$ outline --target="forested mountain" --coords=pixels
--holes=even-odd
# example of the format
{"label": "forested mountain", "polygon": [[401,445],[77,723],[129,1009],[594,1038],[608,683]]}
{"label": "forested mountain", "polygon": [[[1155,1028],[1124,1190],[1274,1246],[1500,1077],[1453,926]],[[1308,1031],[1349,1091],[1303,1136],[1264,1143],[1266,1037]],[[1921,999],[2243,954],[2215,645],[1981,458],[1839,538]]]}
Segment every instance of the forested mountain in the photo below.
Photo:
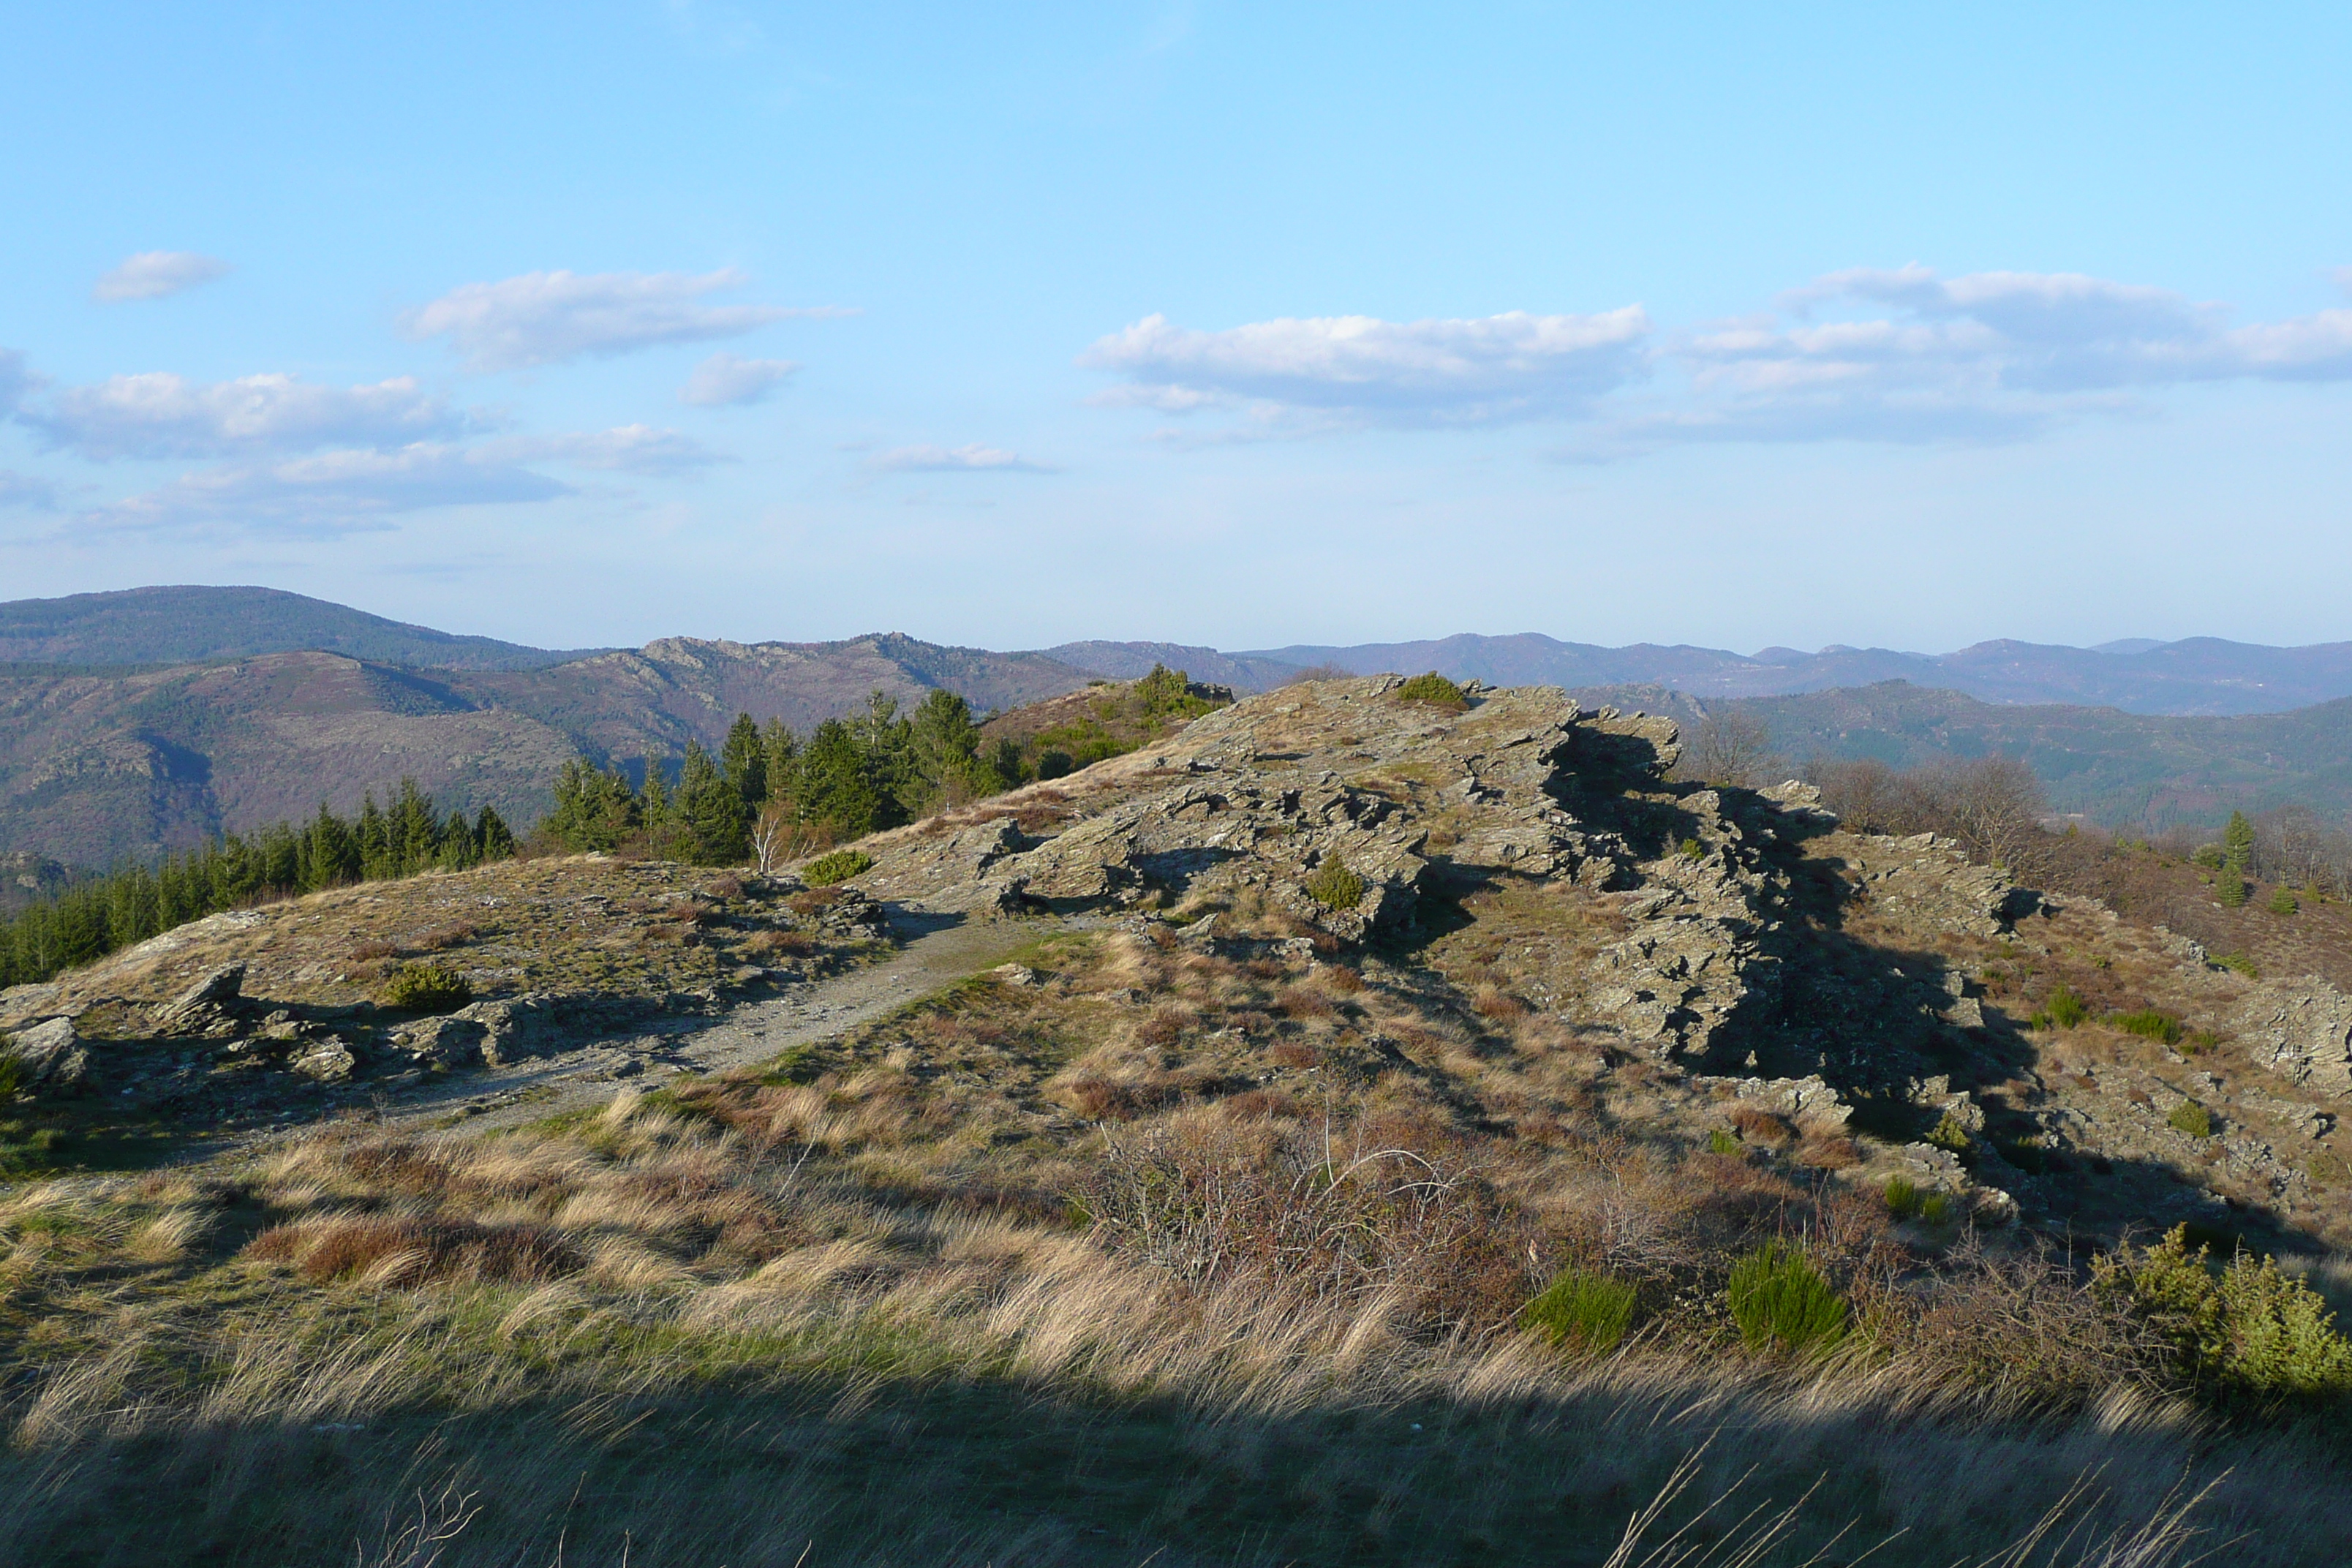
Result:
{"label": "forested mountain", "polygon": [[307,815],[323,801],[343,813],[410,776],[446,805],[472,812],[486,805],[521,825],[539,816],[562,763],[578,754],[600,763],[680,755],[690,740],[715,750],[739,711],[800,729],[863,708],[875,689],[914,702],[934,688],[953,690],[980,710],[1011,707],[1084,687],[1090,676],[1043,658],[938,647],[891,634],[828,644],[740,644],[677,638],[530,671],[425,670],[382,665],[323,652],[298,652],[124,674],[0,668],[0,852],[25,849],[90,868],[191,844],[208,835]]}
{"label": "forested mountain", "polygon": [[159,586],[0,604],[0,662],[106,667],[180,664],[303,650],[330,651],[380,663],[463,669],[535,668],[581,657],[581,651],[548,650],[401,623],[315,598],[262,587]]}

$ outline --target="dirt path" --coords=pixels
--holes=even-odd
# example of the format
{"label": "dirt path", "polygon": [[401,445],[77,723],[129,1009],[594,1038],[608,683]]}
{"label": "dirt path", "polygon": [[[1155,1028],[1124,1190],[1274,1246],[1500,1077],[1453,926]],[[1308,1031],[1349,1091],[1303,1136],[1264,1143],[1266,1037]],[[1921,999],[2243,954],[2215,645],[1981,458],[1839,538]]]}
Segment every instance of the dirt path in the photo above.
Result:
{"label": "dirt path", "polygon": [[[434,1129],[467,1136],[601,1103],[629,1085],[656,1087],[682,1073],[714,1073],[771,1058],[794,1045],[830,1039],[995,964],[1054,930],[1095,922],[1083,919],[972,921],[942,924],[911,936],[893,957],[881,963],[794,987],[772,999],[741,1003],[716,1019],[673,1019],[635,1037],[614,1038],[505,1067],[478,1069],[447,1083],[407,1094],[383,1108],[384,1122],[412,1131]],[[198,1159],[248,1155],[307,1129],[293,1125],[203,1151]]]}

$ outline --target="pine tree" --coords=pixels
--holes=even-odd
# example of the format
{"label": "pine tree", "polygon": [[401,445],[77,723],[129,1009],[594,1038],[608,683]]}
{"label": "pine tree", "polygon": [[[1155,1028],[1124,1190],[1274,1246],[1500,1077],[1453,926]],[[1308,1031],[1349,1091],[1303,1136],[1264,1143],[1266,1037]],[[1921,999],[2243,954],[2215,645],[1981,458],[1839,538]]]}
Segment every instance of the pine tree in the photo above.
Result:
{"label": "pine tree", "polygon": [[772,718],[762,731],[766,799],[772,802],[795,802],[799,794],[798,770],[800,758],[800,744],[794,733],[780,718]]}
{"label": "pine tree", "polygon": [[668,793],[665,781],[666,762],[648,754],[644,760],[644,783],[638,793],[639,818],[644,828],[654,830],[667,826],[673,818]]}
{"label": "pine tree", "polygon": [[441,825],[429,796],[421,790],[413,777],[403,777],[394,803],[387,814],[387,829],[391,844],[394,876],[408,876],[431,867],[438,858]]}
{"label": "pine tree", "polygon": [[2233,811],[2223,833],[2223,864],[2217,883],[2217,893],[2224,906],[2234,908],[2243,905],[2248,894],[2246,880],[2251,872],[2254,838],[2253,827],[2242,811]]}
{"label": "pine tree", "polygon": [[473,832],[478,859],[486,863],[512,858],[516,849],[516,842],[510,829],[493,807],[486,804],[478,811]]}
{"label": "pine tree", "polygon": [[907,803],[911,810],[931,809],[986,792],[977,755],[980,735],[966,700],[945,689],[933,689],[916,711],[909,724],[909,771],[920,798]]}
{"label": "pine tree", "polygon": [[867,770],[866,755],[857,734],[846,721],[834,718],[817,725],[798,762],[801,816],[804,822],[824,825],[841,838],[856,838],[875,830],[882,805]]}
{"label": "pine tree", "polygon": [[767,798],[766,749],[758,726],[748,713],[739,713],[723,742],[719,763],[728,783],[735,788],[748,819]]}
{"label": "pine tree", "polygon": [[354,835],[363,876],[371,879],[386,878],[396,874],[396,856],[385,816],[374,802],[372,788],[363,795],[362,805],[356,821]]}
{"label": "pine tree", "polygon": [[688,742],[676,794],[675,810],[677,820],[688,829],[690,840],[687,852],[694,861],[703,864],[736,864],[749,856],[747,807],[738,789],[697,742]]}

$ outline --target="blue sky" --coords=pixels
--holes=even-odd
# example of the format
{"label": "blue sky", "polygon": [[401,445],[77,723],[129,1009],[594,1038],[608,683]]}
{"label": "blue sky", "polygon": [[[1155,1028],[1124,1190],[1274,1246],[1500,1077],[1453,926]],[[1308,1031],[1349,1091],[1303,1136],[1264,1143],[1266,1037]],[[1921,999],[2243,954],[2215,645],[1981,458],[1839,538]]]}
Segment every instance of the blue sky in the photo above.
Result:
{"label": "blue sky", "polygon": [[18,8],[0,110],[0,598],[172,582],[268,583],[446,627],[563,647],[692,635],[810,639],[881,629],[1003,647],[1105,636],[1252,646],[1533,630],[1578,640],[1948,647],[2002,635],[2063,642],[2211,634],[2274,643],[2352,639],[2352,13],[2339,6],[1731,7],[736,6],[646,4]]}

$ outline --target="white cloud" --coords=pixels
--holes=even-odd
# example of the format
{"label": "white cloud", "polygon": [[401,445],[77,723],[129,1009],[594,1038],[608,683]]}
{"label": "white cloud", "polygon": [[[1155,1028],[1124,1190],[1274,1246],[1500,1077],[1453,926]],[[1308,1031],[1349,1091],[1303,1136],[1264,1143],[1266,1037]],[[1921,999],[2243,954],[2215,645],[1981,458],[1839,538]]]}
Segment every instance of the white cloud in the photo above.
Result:
{"label": "white cloud", "polygon": [[444,506],[540,501],[572,493],[571,487],[530,470],[511,458],[441,443],[424,442],[395,449],[335,451],[274,464],[223,468],[186,475],[165,486],[89,513],[87,521],[100,528],[155,529],[223,525],[298,532],[331,533],[384,528],[394,514]]}
{"label": "white cloud", "polygon": [[0,507],[36,510],[54,510],[56,503],[56,491],[54,486],[39,478],[7,469],[0,469]]}
{"label": "white cloud", "polygon": [[43,379],[26,369],[22,352],[0,348],[0,416],[6,416],[20,405],[25,395],[44,384]]}
{"label": "white cloud", "polygon": [[164,298],[222,277],[232,269],[226,262],[194,252],[153,251],[132,255],[96,281],[90,296],[102,303]]}
{"label": "white cloud", "polygon": [[480,450],[488,457],[520,462],[552,460],[577,468],[659,476],[683,473],[732,460],[678,431],[635,424],[598,432],[568,433],[540,437],[517,437],[485,444]]}
{"label": "white cloud", "polygon": [[742,359],[723,351],[713,354],[698,365],[677,395],[679,402],[695,406],[719,406],[749,405],[759,401],[800,368],[795,363],[784,360]]}
{"label": "white cloud", "polygon": [[407,314],[402,323],[404,333],[415,341],[444,335],[477,371],[509,370],[561,363],[586,355],[608,356],[666,344],[735,336],[788,317],[854,314],[836,308],[797,309],[761,305],[716,305],[702,302],[704,295],[742,289],[750,279],[739,269],[726,268],[701,275],[627,273],[581,275],[563,270],[534,272],[494,282],[468,283]]}
{"label": "white cloud", "polygon": [[60,389],[37,406],[21,408],[16,416],[56,446],[98,460],[128,458],[229,456],[240,453],[294,452],[340,445],[394,446],[464,434],[480,424],[476,416],[456,410],[407,377],[342,388],[309,384],[288,374],[266,374],[215,384],[194,383],[168,372],[116,376],[98,384]]}
{"label": "white cloud", "polygon": [[[2195,303],[2169,290],[2075,274],[1989,272],[1948,279],[1917,265],[1833,273],[1781,298],[1786,316],[1734,322],[1685,336],[1672,351],[1689,372],[1692,399],[1681,406],[1627,415],[1598,444],[1704,439],[1996,440],[2031,436],[2063,419],[2126,407],[2131,395],[2170,385],[2233,379],[2352,380],[2352,310],[2330,310],[2287,321],[2231,328],[2222,307]],[[1814,320],[1828,310],[1843,319]]]}
{"label": "white cloud", "polygon": [[1078,359],[1082,366],[1124,373],[1129,384],[1098,397],[1099,402],[1177,412],[1255,402],[1278,409],[1391,423],[1473,425],[1575,414],[1643,374],[1648,316],[1635,306],[1593,315],[1535,315],[1518,310],[1485,318],[1392,322],[1364,316],[1273,320],[1215,331],[1179,328],[1156,314],[1097,341]]}
{"label": "white cloud", "polygon": [[1012,451],[990,447],[976,443],[950,449],[933,445],[910,446],[883,452],[867,460],[866,467],[877,471],[898,472],[1013,472],[1041,474],[1058,472],[1054,467],[1027,460]]}

